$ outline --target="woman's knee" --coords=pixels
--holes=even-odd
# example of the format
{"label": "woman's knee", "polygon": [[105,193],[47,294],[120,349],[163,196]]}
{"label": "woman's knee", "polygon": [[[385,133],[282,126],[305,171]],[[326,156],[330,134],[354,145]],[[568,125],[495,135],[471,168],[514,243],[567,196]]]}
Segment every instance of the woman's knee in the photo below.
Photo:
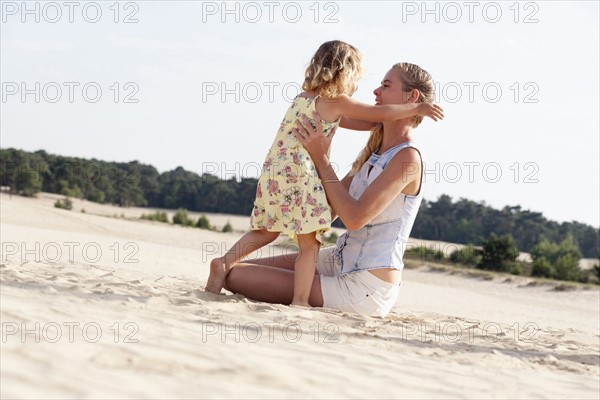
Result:
{"label": "woman's knee", "polygon": [[234,267],[229,271],[227,275],[223,286],[225,290],[227,290],[233,293],[237,293],[236,288],[240,286],[238,286],[239,282],[239,275],[237,270],[238,269]]}

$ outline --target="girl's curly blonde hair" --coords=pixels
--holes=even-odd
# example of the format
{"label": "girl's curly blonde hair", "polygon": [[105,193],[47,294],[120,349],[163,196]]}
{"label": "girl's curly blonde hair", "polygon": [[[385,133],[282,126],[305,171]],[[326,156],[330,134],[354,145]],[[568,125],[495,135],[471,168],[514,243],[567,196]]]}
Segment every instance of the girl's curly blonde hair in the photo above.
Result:
{"label": "girl's curly blonde hair", "polygon": [[314,91],[319,95],[326,98],[334,98],[343,95],[352,95],[356,90],[358,81],[362,75],[363,71],[363,60],[362,55],[356,48],[349,44],[338,40],[334,40],[322,44],[312,58],[305,72],[305,79],[301,88],[306,91]]}

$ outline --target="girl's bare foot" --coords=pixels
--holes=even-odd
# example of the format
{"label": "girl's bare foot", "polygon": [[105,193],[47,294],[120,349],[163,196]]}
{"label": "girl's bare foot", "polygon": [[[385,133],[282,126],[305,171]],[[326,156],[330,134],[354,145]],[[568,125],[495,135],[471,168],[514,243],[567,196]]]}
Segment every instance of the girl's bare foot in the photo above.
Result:
{"label": "girl's bare foot", "polygon": [[225,264],[221,258],[216,258],[211,261],[210,266],[210,273],[205,289],[206,291],[219,294],[224,285],[227,273]]}

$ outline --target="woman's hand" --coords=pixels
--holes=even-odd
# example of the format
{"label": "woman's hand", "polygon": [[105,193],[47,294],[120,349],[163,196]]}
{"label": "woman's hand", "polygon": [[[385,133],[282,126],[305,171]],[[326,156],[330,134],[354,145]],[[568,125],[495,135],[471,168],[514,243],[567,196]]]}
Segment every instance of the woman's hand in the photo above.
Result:
{"label": "woman's hand", "polygon": [[300,120],[296,120],[296,124],[297,128],[293,129],[293,133],[300,142],[306,149],[315,163],[321,160],[328,164],[327,154],[336,129],[333,129],[328,136],[324,136],[321,122],[319,116],[313,111],[313,116],[315,123],[315,127],[314,129],[306,115],[302,114],[302,123]]}

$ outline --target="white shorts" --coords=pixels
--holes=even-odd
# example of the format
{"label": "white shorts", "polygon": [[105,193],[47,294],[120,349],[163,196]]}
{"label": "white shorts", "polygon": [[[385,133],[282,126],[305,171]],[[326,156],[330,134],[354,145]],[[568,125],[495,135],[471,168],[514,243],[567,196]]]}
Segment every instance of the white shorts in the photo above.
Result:
{"label": "white shorts", "polygon": [[335,247],[322,249],[319,253],[319,259],[317,265],[317,271],[320,277],[321,288],[323,300],[323,307],[362,314],[368,316],[378,316],[383,317],[387,315],[396,302],[400,289],[400,285],[394,285],[379,278],[366,270],[342,275],[341,266],[334,254]]}

